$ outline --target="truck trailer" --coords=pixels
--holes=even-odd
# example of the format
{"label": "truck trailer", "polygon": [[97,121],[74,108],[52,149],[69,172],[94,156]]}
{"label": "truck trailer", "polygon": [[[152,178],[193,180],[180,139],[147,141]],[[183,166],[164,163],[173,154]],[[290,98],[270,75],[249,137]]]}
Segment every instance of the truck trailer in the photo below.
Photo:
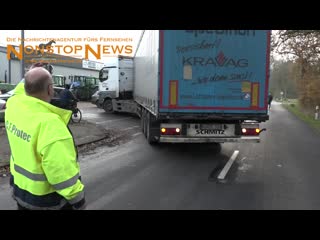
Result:
{"label": "truck trailer", "polygon": [[178,143],[183,142],[197,143],[212,142],[259,142],[261,132],[266,129],[260,129],[260,123],[269,120],[267,98],[269,89],[270,53],[270,41],[271,31],[267,30],[145,30],[141,35],[135,56],[131,58],[119,56],[117,64],[107,66],[101,69],[98,106],[103,108],[108,112],[135,112],[141,119],[141,129],[149,143],[162,142]]}

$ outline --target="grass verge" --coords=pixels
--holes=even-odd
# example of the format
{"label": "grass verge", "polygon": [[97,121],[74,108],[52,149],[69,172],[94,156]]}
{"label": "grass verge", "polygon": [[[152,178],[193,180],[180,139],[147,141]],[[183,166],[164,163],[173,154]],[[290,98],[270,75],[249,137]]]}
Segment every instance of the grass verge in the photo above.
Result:
{"label": "grass verge", "polygon": [[314,116],[307,115],[303,113],[300,109],[299,105],[296,103],[283,103],[283,106],[287,109],[292,113],[305,122],[314,129],[318,131],[320,134],[320,120],[316,120],[315,121]]}

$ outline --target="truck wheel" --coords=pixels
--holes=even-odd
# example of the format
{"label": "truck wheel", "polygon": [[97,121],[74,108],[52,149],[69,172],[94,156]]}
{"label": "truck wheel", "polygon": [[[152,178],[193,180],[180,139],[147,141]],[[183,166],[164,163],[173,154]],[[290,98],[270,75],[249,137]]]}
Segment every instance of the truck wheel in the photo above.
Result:
{"label": "truck wheel", "polygon": [[149,144],[154,144],[158,141],[155,140],[155,136],[154,136],[152,131],[151,129],[152,125],[152,121],[150,112],[147,112],[146,117],[146,137]]}
{"label": "truck wheel", "polygon": [[143,132],[146,138],[147,136],[147,111],[145,110],[143,111],[144,127],[143,125],[144,129]]}
{"label": "truck wheel", "polygon": [[113,112],[112,99],[105,99],[105,101],[104,101],[102,106],[105,111],[105,112],[110,113],[112,113]]}
{"label": "truck wheel", "polygon": [[143,134],[144,132],[144,111],[142,108],[141,113],[140,121],[141,125],[141,130]]}

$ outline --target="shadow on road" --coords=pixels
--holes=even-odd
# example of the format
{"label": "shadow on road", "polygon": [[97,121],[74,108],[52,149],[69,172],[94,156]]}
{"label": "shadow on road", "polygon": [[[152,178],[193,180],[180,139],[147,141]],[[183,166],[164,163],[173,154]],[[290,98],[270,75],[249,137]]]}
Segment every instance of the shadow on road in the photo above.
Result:
{"label": "shadow on road", "polygon": [[196,153],[198,156],[202,154],[207,156],[209,152],[211,156],[212,155],[215,155],[219,153],[220,153],[222,148],[220,143],[159,143],[159,144],[152,146],[156,149],[161,150],[167,150],[174,153],[176,152],[179,153],[181,152],[186,153]]}
{"label": "shadow on road", "polygon": [[141,119],[140,118],[137,114],[132,113],[118,112],[109,113],[105,112],[102,112],[102,114],[107,115],[117,116],[126,117],[132,117],[137,119]]}
{"label": "shadow on road", "polygon": [[188,166],[190,168],[195,170],[201,168],[206,170],[208,175],[208,181],[216,181],[218,175],[231,157],[221,152],[222,149],[221,144],[217,143],[193,144],[195,143],[180,143],[178,144],[160,144],[153,148],[154,151],[157,152],[157,155],[166,155],[167,161],[176,164],[183,166]]}

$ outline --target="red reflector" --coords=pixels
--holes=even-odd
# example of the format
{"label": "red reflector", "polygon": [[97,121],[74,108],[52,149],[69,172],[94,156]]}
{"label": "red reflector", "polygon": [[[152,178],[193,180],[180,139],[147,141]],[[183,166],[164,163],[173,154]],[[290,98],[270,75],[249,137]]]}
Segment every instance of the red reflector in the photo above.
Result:
{"label": "red reflector", "polygon": [[242,128],[242,135],[259,135],[260,130],[255,128]]}
{"label": "red reflector", "polygon": [[161,128],[161,134],[164,135],[180,135],[181,130],[179,129],[181,128]]}

